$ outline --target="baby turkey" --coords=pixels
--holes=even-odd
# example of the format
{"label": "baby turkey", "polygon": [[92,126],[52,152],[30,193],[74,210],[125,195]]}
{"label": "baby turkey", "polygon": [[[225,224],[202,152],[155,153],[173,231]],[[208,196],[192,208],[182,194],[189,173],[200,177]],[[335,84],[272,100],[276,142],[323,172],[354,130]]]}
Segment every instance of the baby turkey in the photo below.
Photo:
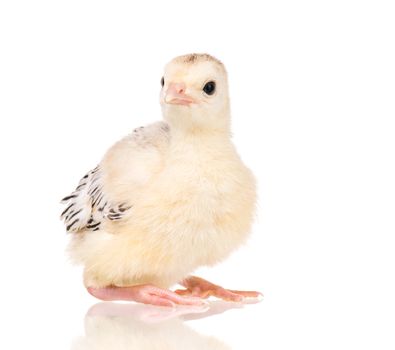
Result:
{"label": "baby turkey", "polygon": [[[203,297],[214,296],[227,300],[240,301],[245,297],[259,297],[259,292],[228,290],[189,274],[198,267],[217,263],[225,258],[245,241],[250,231],[255,209],[256,194],[254,177],[240,159],[231,140],[230,119],[227,74],[223,64],[215,58],[207,54],[190,54],[174,58],[165,68],[160,99],[164,121],[139,128],[110,148],[98,166],[83,177],[74,192],[62,200],[66,207],[61,216],[64,220],[68,232],[72,233],[69,251],[73,260],[84,265],[84,284],[92,295],[103,300],[127,300],[163,306],[178,304],[194,305],[204,303]],[[178,282],[187,289],[173,292],[166,288]]]}

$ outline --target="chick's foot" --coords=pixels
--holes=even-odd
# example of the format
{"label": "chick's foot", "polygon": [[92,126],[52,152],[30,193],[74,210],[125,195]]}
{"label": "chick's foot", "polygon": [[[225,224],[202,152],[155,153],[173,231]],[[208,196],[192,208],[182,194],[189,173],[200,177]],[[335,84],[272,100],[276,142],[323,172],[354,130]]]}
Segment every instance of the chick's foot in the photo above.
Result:
{"label": "chick's foot", "polygon": [[212,296],[228,301],[240,302],[245,300],[245,298],[250,298],[259,299],[263,297],[262,293],[255,291],[243,291],[226,289],[212,283],[201,278],[193,276],[190,276],[181,282],[181,285],[187,289],[181,290],[176,290],[175,293],[184,297],[189,296],[195,297],[206,298]]}
{"label": "chick's foot", "polygon": [[174,307],[176,305],[206,305],[207,302],[198,297],[188,296],[181,296],[177,293],[148,284],[140,285],[126,287],[122,287],[112,286],[101,288],[88,287],[87,289],[90,294],[99,299],[106,301],[114,301],[118,300],[129,301],[134,301],[140,303],[162,306]]}

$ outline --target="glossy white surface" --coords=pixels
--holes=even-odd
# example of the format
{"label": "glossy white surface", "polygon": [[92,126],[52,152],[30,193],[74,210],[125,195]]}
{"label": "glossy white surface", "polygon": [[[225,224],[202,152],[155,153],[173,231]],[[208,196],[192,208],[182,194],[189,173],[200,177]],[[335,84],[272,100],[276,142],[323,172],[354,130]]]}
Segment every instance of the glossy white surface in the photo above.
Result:
{"label": "glossy white surface", "polygon": [[[395,219],[395,126],[395,88],[394,9],[391,1],[248,1],[228,3],[201,0],[192,5],[183,1],[144,2],[40,1],[1,1],[0,6],[0,210],[0,291],[1,349],[260,349],[395,349],[395,307]],[[212,53],[224,61],[229,71],[232,103],[234,140],[243,158],[258,177],[260,201],[257,220],[249,243],[221,265],[195,273],[225,287],[261,290],[266,297],[262,303],[244,306],[212,303],[212,316],[187,310],[159,310],[137,305],[96,306],[92,314],[85,316],[97,301],[87,294],[82,285],[80,268],[70,266],[64,253],[68,238],[58,218],[61,209],[59,199],[73,189],[82,175],[96,165],[103,153],[112,143],[136,127],[158,119],[160,115],[158,99],[162,66],[173,56],[194,51]]]}

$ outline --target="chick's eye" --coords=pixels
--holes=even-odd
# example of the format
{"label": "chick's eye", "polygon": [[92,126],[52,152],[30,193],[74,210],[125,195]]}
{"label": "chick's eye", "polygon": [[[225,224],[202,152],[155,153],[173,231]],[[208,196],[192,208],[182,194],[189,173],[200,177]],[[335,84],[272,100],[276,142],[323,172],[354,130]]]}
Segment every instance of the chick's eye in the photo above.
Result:
{"label": "chick's eye", "polygon": [[216,83],[213,81],[209,81],[211,82],[208,82],[204,85],[203,90],[207,95],[211,95],[214,94],[216,86]]}
{"label": "chick's eye", "polygon": [[164,84],[164,77],[162,77],[161,80],[161,85],[163,88]]}

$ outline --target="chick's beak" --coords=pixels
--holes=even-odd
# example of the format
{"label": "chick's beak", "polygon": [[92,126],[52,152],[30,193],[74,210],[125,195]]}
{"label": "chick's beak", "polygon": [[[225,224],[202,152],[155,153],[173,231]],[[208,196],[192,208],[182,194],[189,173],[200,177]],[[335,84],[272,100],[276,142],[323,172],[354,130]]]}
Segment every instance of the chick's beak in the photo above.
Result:
{"label": "chick's beak", "polygon": [[185,94],[186,89],[186,85],[183,83],[169,83],[168,87],[165,93],[165,102],[169,104],[182,105],[190,105],[190,104],[195,102],[194,99],[189,96]]}

